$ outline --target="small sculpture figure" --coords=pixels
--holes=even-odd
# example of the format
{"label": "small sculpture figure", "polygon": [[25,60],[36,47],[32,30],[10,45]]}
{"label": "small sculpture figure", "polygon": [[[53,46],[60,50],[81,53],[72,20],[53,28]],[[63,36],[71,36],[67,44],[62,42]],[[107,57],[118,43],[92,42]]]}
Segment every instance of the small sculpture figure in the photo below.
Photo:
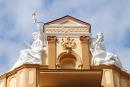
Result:
{"label": "small sculpture figure", "polygon": [[33,64],[41,64],[41,54],[43,50],[43,43],[41,39],[40,40],[41,37],[40,32],[35,32],[31,35],[33,35],[33,38],[34,40],[31,46],[30,45],[30,49],[27,49],[21,50],[19,58],[12,68],[11,70],[12,70],[17,67],[21,65],[26,63]]}
{"label": "small sculpture figure", "polygon": [[70,39],[70,37],[68,37],[65,41],[62,37],[62,41],[61,44],[62,45],[64,50],[70,51],[75,48],[76,48],[76,42],[75,44],[74,39]]}
{"label": "small sculpture figure", "polygon": [[112,53],[107,52],[104,44],[104,37],[103,33],[99,32],[97,35],[97,37],[92,39],[90,48],[93,58],[92,59],[92,63],[91,61],[92,65],[106,64],[107,65],[113,64],[119,67],[120,68],[122,68],[122,66],[120,61],[117,55],[116,55]]}

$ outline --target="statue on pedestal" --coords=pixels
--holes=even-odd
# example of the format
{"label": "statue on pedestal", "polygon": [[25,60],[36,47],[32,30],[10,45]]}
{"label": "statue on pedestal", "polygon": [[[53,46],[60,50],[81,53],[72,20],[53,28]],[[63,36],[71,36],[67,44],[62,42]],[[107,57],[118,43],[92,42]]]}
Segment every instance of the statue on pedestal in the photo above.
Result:
{"label": "statue on pedestal", "polygon": [[11,69],[12,70],[19,66],[23,64],[41,64],[41,61],[42,53],[47,50],[46,49],[45,43],[46,44],[45,40],[45,36],[42,28],[43,22],[41,22],[37,21],[37,17],[36,19],[37,13],[35,12],[34,11],[32,15],[33,19],[35,25],[36,24],[38,31],[39,32],[34,32],[32,35],[34,40],[32,44],[33,45],[29,45],[29,49],[25,49],[20,51],[20,55],[17,61]]}
{"label": "statue on pedestal", "polygon": [[104,37],[103,33],[99,32],[96,37],[97,38],[92,38],[91,43],[90,49],[93,57],[91,62],[93,66],[94,65],[98,65],[101,64],[112,65],[113,64],[119,67],[120,68],[122,68],[122,65],[117,55],[116,55],[112,53],[107,52],[104,44]]}
{"label": "statue on pedestal", "polygon": [[30,49],[27,49],[21,50],[20,55],[17,61],[14,65],[11,70],[12,70],[17,67],[23,64],[41,64],[41,54],[43,50],[44,52],[43,45],[43,40],[42,42],[40,32],[35,32],[31,35],[33,35],[33,38],[34,40],[31,46],[30,45]]}

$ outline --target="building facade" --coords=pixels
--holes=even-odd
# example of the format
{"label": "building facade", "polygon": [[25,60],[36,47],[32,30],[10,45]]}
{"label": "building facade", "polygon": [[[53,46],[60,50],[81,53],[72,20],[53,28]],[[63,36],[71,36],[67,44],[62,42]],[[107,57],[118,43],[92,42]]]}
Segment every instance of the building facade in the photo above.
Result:
{"label": "building facade", "polygon": [[[104,64],[106,63],[95,65],[97,64],[92,64],[93,55],[90,49],[91,35],[91,26],[90,24],[70,16],[64,16],[64,17],[48,22],[43,25],[43,29],[42,38],[44,45],[45,45],[41,52],[40,56],[41,64],[32,63],[28,62],[21,63],[21,64],[10,71],[0,76],[0,87],[130,87],[130,74],[126,72],[115,64]],[[25,52],[31,53],[33,52],[29,50]]]}

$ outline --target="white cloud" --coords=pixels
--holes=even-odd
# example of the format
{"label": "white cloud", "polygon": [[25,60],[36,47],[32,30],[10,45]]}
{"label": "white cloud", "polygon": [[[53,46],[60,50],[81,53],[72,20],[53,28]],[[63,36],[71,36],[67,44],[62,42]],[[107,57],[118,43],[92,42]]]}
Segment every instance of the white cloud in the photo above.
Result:
{"label": "white cloud", "polygon": [[7,71],[13,64],[17,59],[19,54],[19,50],[23,48],[22,44],[21,43],[17,43],[10,41],[0,39],[0,43],[1,41],[0,46],[0,54],[1,52],[0,57],[0,65],[1,67],[0,72],[4,72],[6,70]]}

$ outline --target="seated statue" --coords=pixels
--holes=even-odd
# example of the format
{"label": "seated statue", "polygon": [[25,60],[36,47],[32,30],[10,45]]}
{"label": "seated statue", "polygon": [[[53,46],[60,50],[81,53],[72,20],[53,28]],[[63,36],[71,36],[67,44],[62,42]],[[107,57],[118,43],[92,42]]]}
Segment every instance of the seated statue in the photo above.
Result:
{"label": "seated statue", "polygon": [[23,64],[27,64],[25,63],[32,64],[41,64],[41,54],[43,50],[43,43],[41,39],[40,40],[41,37],[40,32],[35,32],[31,35],[33,35],[33,38],[34,40],[31,46],[30,45],[30,49],[27,49],[21,50],[19,58],[12,68],[11,70],[12,70],[17,67]]}
{"label": "seated statue", "polygon": [[92,38],[91,43],[90,49],[93,57],[91,62],[93,66],[94,65],[104,64],[109,65],[113,64],[119,67],[120,68],[122,68],[122,65],[117,55],[116,55],[112,53],[107,52],[104,45],[104,37],[103,33],[99,32],[96,37],[97,38]]}

